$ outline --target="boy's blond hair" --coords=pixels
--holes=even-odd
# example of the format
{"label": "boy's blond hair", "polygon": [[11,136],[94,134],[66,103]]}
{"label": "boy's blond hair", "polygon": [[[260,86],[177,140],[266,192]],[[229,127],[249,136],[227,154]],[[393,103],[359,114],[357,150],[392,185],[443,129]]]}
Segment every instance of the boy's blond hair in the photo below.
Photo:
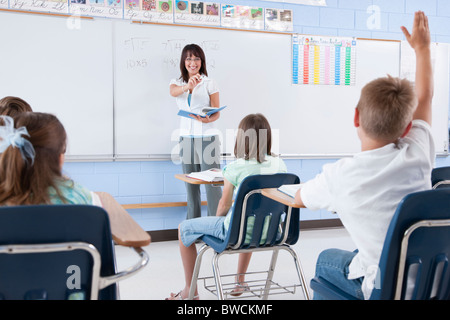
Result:
{"label": "boy's blond hair", "polygon": [[357,106],[359,113],[360,126],[370,138],[385,141],[393,141],[401,137],[409,123],[412,119],[414,111],[417,105],[417,99],[411,82],[406,79],[394,78],[396,77],[388,76],[373,80],[364,86]]}

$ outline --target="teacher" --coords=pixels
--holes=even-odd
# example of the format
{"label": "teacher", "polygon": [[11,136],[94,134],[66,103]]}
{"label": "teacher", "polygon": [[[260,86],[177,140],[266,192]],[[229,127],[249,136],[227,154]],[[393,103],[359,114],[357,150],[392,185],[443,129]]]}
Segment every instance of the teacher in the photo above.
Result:
{"label": "teacher", "polygon": [[[205,55],[201,47],[195,44],[189,44],[183,48],[180,61],[180,68],[181,74],[180,78],[171,80],[170,85],[170,95],[176,98],[176,102],[179,109],[185,110],[197,113],[202,113],[203,108],[208,107],[219,108],[219,92],[217,84],[214,80],[208,77]],[[214,128],[214,122],[221,116],[219,111],[210,116],[203,117],[190,115],[191,118],[180,117],[180,157],[182,164],[183,173],[187,174],[207,170],[213,168],[220,168],[220,142],[217,129]],[[201,217],[201,204],[200,185],[186,183],[187,195],[187,219]],[[207,200],[207,208],[208,216],[215,216],[218,204],[221,197],[221,188],[217,186],[205,185]]]}

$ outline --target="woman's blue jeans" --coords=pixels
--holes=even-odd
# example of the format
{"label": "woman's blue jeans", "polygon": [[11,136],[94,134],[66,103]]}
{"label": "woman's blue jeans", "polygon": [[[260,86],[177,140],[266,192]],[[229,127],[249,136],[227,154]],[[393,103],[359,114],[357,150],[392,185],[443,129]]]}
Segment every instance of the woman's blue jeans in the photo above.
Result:
{"label": "woman's blue jeans", "polygon": [[[363,300],[364,298],[361,288],[363,277],[351,280],[347,278],[350,263],[357,252],[353,252],[337,249],[328,249],[321,252],[317,260],[315,277],[320,277],[328,281],[347,293],[359,299]],[[313,300],[324,300],[325,298],[314,292]]]}

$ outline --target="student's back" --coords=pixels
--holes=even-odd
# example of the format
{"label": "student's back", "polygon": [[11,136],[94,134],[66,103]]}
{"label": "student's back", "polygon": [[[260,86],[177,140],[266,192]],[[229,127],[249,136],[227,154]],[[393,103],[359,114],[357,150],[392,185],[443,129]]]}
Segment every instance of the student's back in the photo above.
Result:
{"label": "student's back", "polygon": [[431,172],[434,162],[434,145],[429,125],[425,121],[415,120],[409,133],[396,144],[392,143],[374,150],[364,151],[351,158],[343,159],[333,164],[325,165],[321,174],[309,184],[305,186],[301,193],[303,202],[307,208],[314,210],[323,209],[336,212],[358,248],[358,252],[349,267],[349,277],[368,277],[376,272],[386,233],[393,215],[402,198],[410,193],[430,189],[431,185]]}
{"label": "student's back", "polygon": [[[337,212],[358,250],[357,254],[341,251],[322,252],[317,263],[316,274],[325,278],[330,282],[337,283],[349,293],[364,298],[369,297],[375,277],[380,256],[389,224],[401,199],[410,193],[425,190],[431,188],[431,171],[434,166],[435,151],[431,130],[431,101],[433,93],[433,87],[430,54],[430,39],[427,20],[422,11],[415,14],[414,26],[412,35],[403,27],[404,34],[416,53],[417,61],[415,90],[408,80],[389,77],[377,79],[368,84],[362,89],[360,101],[355,111],[354,124],[361,142],[361,152],[352,158],[342,159],[333,164],[325,165],[322,173],[312,180],[305,183],[301,190],[296,194],[296,202],[310,209],[325,209]],[[334,269],[329,269],[332,264]]]}

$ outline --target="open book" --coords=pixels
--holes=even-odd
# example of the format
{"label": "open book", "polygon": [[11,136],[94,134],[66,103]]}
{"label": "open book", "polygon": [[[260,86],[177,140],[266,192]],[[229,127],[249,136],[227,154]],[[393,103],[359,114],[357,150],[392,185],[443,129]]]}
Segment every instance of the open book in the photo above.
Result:
{"label": "open book", "polygon": [[191,114],[196,115],[202,117],[211,116],[211,115],[224,109],[227,106],[224,106],[219,108],[207,107],[203,108],[201,113],[197,113],[187,110],[182,110],[184,109],[179,110],[178,114],[177,115],[192,119],[194,118],[190,117]]}
{"label": "open book", "polygon": [[211,182],[219,182],[224,180],[222,172],[222,170],[218,168],[213,168],[211,169],[199,172],[193,172],[187,175],[187,177],[204,181]]}
{"label": "open book", "polygon": [[297,191],[301,188],[302,184],[285,184],[287,185],[283,185],[278,188],[279,191],[284,193],[294,198]]}

